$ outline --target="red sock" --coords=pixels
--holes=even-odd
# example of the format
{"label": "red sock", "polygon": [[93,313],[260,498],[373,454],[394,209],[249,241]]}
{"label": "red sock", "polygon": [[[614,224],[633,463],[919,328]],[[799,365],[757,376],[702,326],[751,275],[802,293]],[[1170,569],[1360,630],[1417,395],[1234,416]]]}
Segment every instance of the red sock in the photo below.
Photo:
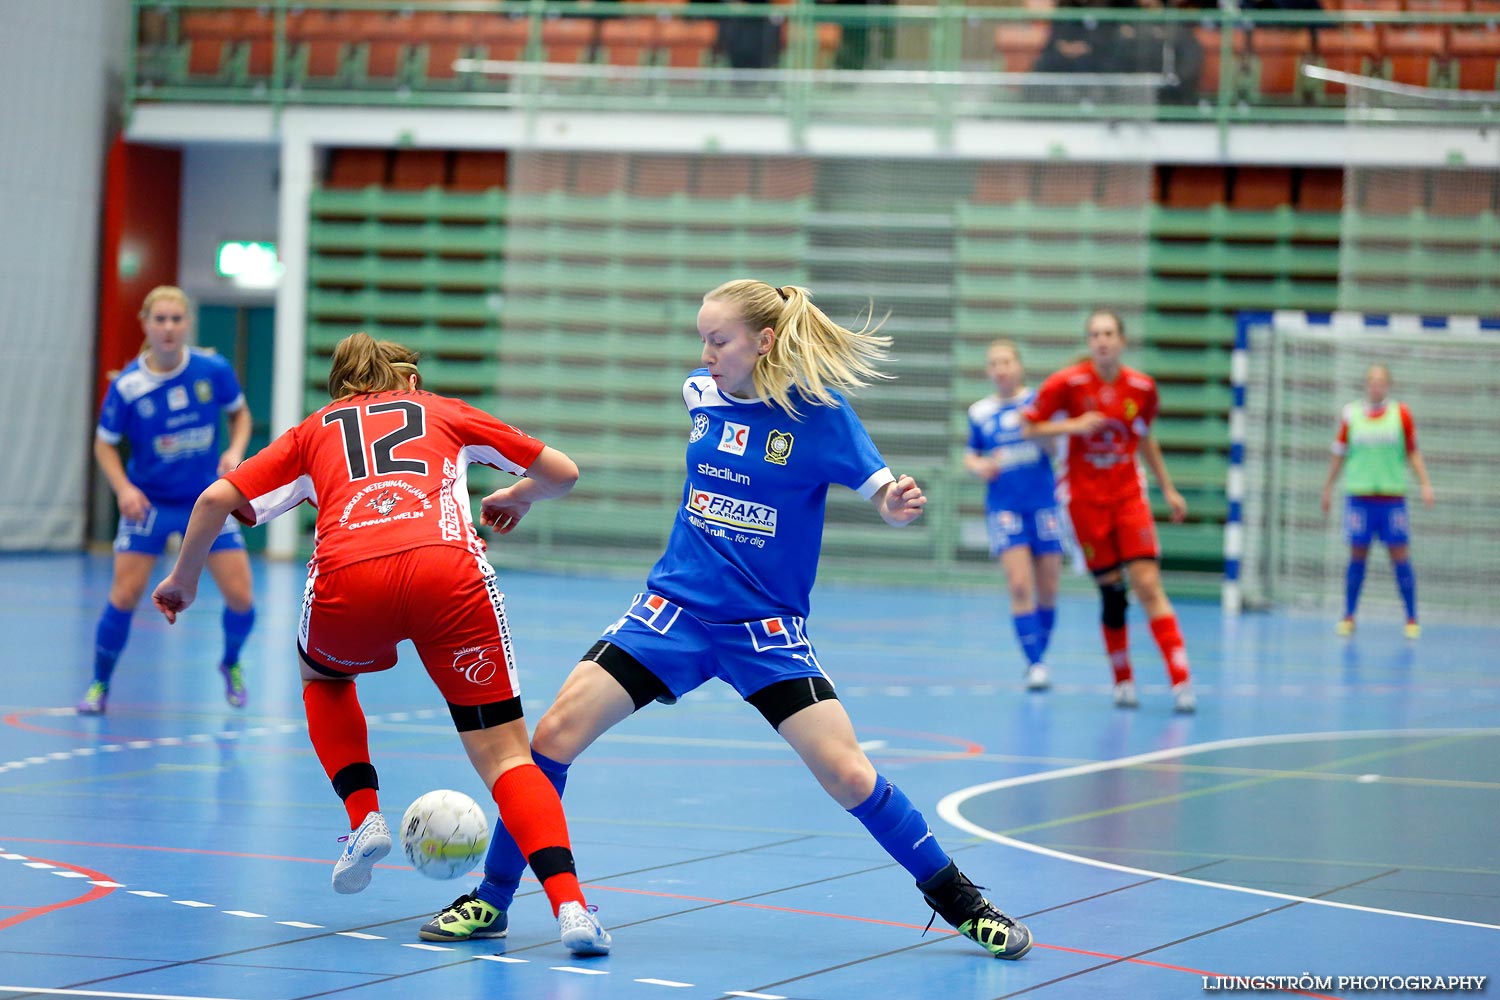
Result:
{"label": "red sock", "polygon": [[1150,627],[1163,656],[1171,682],[1174,686],[1189,680],[1190,676],[1187,653],[1175,614],[1170,613],[1150,621]]}
{"label": "red sock", "polygon": [[500,810],[502,821],[543,886],[555,915],[564,902],[585,903],[576,875],[564,814],[557,792],[536,764],[525,764],[506,771],[496,781],[490,790]]}
{"label": "red sock", "polygon": [[[310,738],[321,764],[338,792],[340,775],[353,765],[363,765],[369,776],[368,781],[374,783],[374,772],[369,759],[367,726],[353,682],[337,681],[316,681],[306,685],[303,694]],[[360,787],[344,796],[344,802],[352,831],[360,824],[368,813],[379,809],[376,787]],[[361,781],[360,776],[354,776],[353,781]],[[344,779],[352,777],[344,772]]]}
{"label": "red sock", "polygon": [[1128,628],[1124,626],[1117,627],[1102,626],[1105,647],[1110,661],[1115,683],[1131,680],[1134,676],[1128,653]]}

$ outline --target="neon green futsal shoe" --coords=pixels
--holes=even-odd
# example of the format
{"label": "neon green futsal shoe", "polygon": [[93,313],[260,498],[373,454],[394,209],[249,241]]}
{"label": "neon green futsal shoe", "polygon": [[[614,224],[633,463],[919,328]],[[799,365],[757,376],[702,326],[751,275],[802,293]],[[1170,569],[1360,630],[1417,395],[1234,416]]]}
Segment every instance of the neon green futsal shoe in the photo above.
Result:
{"label": "neon green futsal shoe", "polygon": [[961,934],[979,945],[996,958],[1015,960],[1025,955],[1032,948],[1032,935],[1027,927],[998,910],[962,872],[951,862],[931,879],[918,885],[930,907]]}
{"label": "neon green futsal shoe", "polygon": [[446,907],[419,929],[419,938],[430,941],[455,941],[506,937],[508,931],[508,918],[506,912],[480,899],[472,893],[461,896]]}

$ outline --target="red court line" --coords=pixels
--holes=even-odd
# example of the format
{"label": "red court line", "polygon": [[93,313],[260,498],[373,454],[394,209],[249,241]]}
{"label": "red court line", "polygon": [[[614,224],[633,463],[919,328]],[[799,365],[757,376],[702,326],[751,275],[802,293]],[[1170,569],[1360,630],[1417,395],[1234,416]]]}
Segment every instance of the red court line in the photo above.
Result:
{"label": "red court line", "polygon": [[[71,900],[67,900],[43,906],[24,909],[19,913],[0,921],[0,931],[25,921],[62,909],[102,899],[115,890],[111,887],[93,886],[89,892]],[[32,861],[44,862],[54,866],[83,874],[95,880],[112,881],[107,875],[79,866],[64,862],[43,858],[31,857]]]}

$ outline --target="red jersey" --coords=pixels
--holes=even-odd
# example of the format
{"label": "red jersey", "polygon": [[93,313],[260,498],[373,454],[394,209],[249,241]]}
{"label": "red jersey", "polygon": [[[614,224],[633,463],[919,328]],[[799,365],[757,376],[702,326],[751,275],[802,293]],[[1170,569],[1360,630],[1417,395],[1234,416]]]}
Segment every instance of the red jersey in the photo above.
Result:
{"label": "red jersey", "polygon": [[1146,437],[1160,406],[1155,381],[1144,373],[1122,366],[1113,382],[1102,381],[1090,360],[1086,360],[1057,372],[1045,380],[1024,413],[1027,420],[1039,423],[1060,412],[1071,418],[1096,410],[1108,419],[1100,429],[1087,436],[1069,436],[1066,480],[1073,502],[1108,504],[1144,495],[1142,478],[1136,459],[1139,442]]}
{"label": "red jersey", "polygon": [[423,391],[392,391],[354,396],[318,410],[224,477],[249,498],[253,521],[238,510],[234,515],[246,523],[261,524],[305,501],[318,508],[313,566],[323,574],[359,561],[428,545],[446,545],[482,554],[485,548],[472,523],[467,487],[467,465],[478,462],[519,476],[538,458],[544,443],[461,401]]}

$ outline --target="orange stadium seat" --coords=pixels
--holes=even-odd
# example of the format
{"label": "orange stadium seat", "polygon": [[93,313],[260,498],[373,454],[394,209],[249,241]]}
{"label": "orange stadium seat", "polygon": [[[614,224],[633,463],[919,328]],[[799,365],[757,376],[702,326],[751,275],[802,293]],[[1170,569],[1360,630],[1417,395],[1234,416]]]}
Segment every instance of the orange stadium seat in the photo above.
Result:
{"label": "orange stadium seat", "polygon": [[1421,173],[1414,170],[1392,169],[1371,169],[1362,172],[1356,194],[1356,205],[1361,211],[1372,214],[1393,215],[1406,215],[1424,205],[1424,187]]}
{"label": "orange stadium seat", "polygon": [[813,160],[800,158],[772,158],[761,161],[755,193],[756,197],[771,200],[789,200],[812,195],[815,186],[817,166]]}
{"label": "orange stadium seat", "polygon": [[442,150],[419,150],[405,149],[396,151],[392,161],[389,187],[396,190],[423,190],[430,187],[444,187],[447,182],[447,152]]}
{"label": "orange stadium seat", "polygon": [[1006,72],[1024,73],[1031,70],[1046,44],[1049,34],[1049,25],[1045,22],[999,23],[995,29],[995,50],[1001,61],[1001,69]]}
{"label": "orange stadium seat", "polygon": [[652,156],[637,158],[629,187],[630,194],[645,197],[660,197],[688,192],[691,169],[690,158],[678,156]]}
{"label": "orange stadium seat", "polygon": [[288,12],[285,32],[289,42],[300,56],[302,72],[306,79],[313,81],[339,79],[344,72],[345,41],[356,36],[353,24],[353,15],[345,11],[316,9]]}
{"label": "orange stadium seat", "polygon": [[1265,27],[1255,29],[1250,36],[1250,47],[1258,72],[1258,90],[1261,95],[1292,96],[1303,90],[1301,69],[1312,49],[1312,32],[1305,28]]}
{"label": "orange stadium seat", "polygon": [[1292,172],[1290,168],[1280,167],[1241,167],[1236,170],[1229,204],[1232,209],[1262,211],[1275,209],[1292,203]]}
{"label": "orange stadium seat", "polygon": [[1304,168],[1301,172],[1297,195],[1297,207],[1304,212],[1338,212],[1342,210],[1343,197],[1344,171],[1334,168]]}
{"label": "orange stadium seat", "polygon": [[1500,71],[1500,31],[1481,27],[1476,29],[1455,27],[1450,34],[1449,51],[1456,66],[1456,85],[1463,90],[1492,91],[1498,88],[1497,75]]}
{"label": "orange stadium seat", "polygon": [[1099,178],[1099,169],[1096,164],[1064,163],[1042,164],[1036,169],[1034,201],[1039,205],[1060,206],[1074,206],[1094,202]]}
{"label": "orange stadium seat", "polygon": [[450,190],[473,192],[506,187],[508,159],[507,153],[500,151],[458,151],[453,154],[451,177],[448,186]]}
{"label": "orange stadium seat", "polygon": [[[1366,75],[1370,74],[1379,55],[1378,36],[1373,28],[1345,25],[1335,28],[1320,28],[1315,30],[1316,44],[1321,61],[1327,68],[1346,73]],[[1331,95],[1342,95],[1346,89],[1342,83],[1325,82],[1324,93]]]}
{"label": "orange stadium seat", "polygon": [[725,198],[747,194],[752,190],[752,164],[747,160],[731,157],[701,158],[692,191],[697,196],[711,198]]}
{"label": "orange stadium seat", "polygon": [[[483,48],[482,57],[490,60],[511,62],[521,60],[524,56],[530,29],[528,18],[497,14],[476,14],[475,29],[471,37]],[[429,73],[433,62],[429,57]]]}
{"label": "orange stadium seat", "polygon": [[574,163],[574,175],[570,190],[578,194],[591,195],[608,194],[625,188],[629,171],[629,158],[624,154],[583,153],[577,156]]}
{"label": "orange stadium seat", "polygon": [[238,30],[247,48],[246,67],[249,78],[257,80],[269,78],[274,70],[274,17],[268,10],[257,9],[240,11]]}
{"label": "orange stadium seat", "polygon": [[1355,13],[1363,11],[1382,13],[1389,13],[1400,12],[1402,8],[1402,0],[1343,0],[1342,9],[1347,13]]}
{"label": "orange stadium seat", "polygon": [[570,154],[547,152],[531,152],[518,156],[513,180],[515,192],[526,194],[536,194],[559,190],[565,190],[568,186],[568,169],[570,162]]}
{"label": "orange stadium seat", "polygon": [[450,80],[458,76],[453,63],[469,54],[469,46],[478,38],[480,22],[478,15],[466,13],[419,11],[413,14],[411,21],[411,38],[413,43],[420,46],[425,65],[424,75],[427,80]]}
{"label": "orange stadium seat", "polygon": [[1180,208],[1201,209],[1226,202],[1226,173],[1223,167],[1173,166],[1167,179],[1165,204],[1169,207]]}
{"label": "orange stadium seat", "polygon": [[355,29],[357,35],[349,40],[356,45],[362,44],[365,53],[364,72],[367,79],[391,82],[406,78],[406,67],[414,39],[415,24],[413,17],[396,12],[373,12],[358,15]]}
{"label": "orange stadium seat", "polygon": [[[1211,98],[1219,92],[1221,77],[1222,35],[1219,29],[1199,27],[1193,30],[1203,54],[1203,63],[1199,78],[1199,94]],[[1232,52],[1237,60],[1243,58],[1248,45],[1246,32],[1242,29],[1235,29],[1231,40]]]}
{"label": "orange stadium seat", "polygon": [[1455,170],[1441,169],[1431,172],[1432,186],[1428,208],[1431,215],[1452,218],[1467,218],[1495,210],[1495,176],[1492,171],[1476,170]]}
{"label": "orange stadium seat", "polygon": [[698,68],[712,63],[718,36],[718,25],[715,21],[675,19],[662,23],[659,43],[666,53],[666,65],[675,68]]}
{"label": "orange stadium seat", "polygon": [[1465,13],[1468,9],[1467,0],[1404,0],[1404,9],[1409,12],[1432,13]]}
{"label": "orange stadium seat", "polygon": [[372,186],[383,186],[387,180],[389,161],[389,152],[382,149],[348,148],[337,148],[330,152],[327,173],[324,185],[329,188],[356,189]]}
{"label": "orange stadium seat", "polygon": [[1440,75],[1445,48],[1445,32],[1441,27],[1425,26],[1412,27],[1388,25],[1380,29],[1381,45],[1387,61],[1391,81],[1416,86],[1430,86],[1435,75]]}
{"label": "orange stadium seat", "polygon": [[188,45],[188,72],[190,76],[205,77],[217,76],[223,72],[226,62],[226,48],[239,39],[239,11],[186,10],[181,12],[179,26],[181,35]]}
{"label": "orange stadium seat", "polygon": [[972,202],[984,204],[1009,204],[1032,200],[1033,165],[1025,163],[986,163],[979,165],[976,171]]}
{"label": "orange stadium seat", "polygon": [[655,18],[629,17],[603,20],[599,27],[599,45],[604,62],[618,66],[640,66],[649,63],[659,44],[660,24]]}
{"label": "orange stadium seat", "polygon": [[558,18],[544,21],[542,27],[542,43],[546,61],[554,63],[578,63],[587,59],[595,41],[595,21],[587,18]]}

